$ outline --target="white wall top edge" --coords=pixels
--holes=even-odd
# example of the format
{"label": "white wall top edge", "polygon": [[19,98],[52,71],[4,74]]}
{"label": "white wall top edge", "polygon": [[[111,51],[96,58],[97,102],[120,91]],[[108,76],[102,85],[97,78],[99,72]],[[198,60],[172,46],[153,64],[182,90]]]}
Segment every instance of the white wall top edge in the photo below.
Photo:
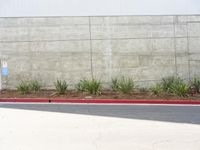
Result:
{"label": "white wall top edge", "polygon": [[0,17],[20,17],[20,16],[24,17],[39,16],[95,16],[130,15],[183,15],[200,14],[200,0],[0,0]]}

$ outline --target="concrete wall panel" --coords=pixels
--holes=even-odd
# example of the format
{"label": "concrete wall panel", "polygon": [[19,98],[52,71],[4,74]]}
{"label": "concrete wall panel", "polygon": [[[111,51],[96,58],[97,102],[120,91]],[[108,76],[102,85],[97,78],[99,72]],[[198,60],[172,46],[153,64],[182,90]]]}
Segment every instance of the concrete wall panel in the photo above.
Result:
{"label": "concrete wall panel", "polygon": [[192,53],[200,53],[200,37],[198,38],[189,38],[189,52]]}
{"label": "concrete wall panel", "polygon": [[175,41],[175,45],[176,53],[188,53],[188,39],[186,38],[176,38]]}
{"label": "concrete wall panel", "polygon": [[173,24],[173,16],[114,16],[110,17],[91,17],[91,24],[94,25],[108,24],[109,23],[110,25],[114,25],[118,24],[123,25],[145,25],[147,24],[152,25],[169,24]]}
{"label": "concrete wall panel", "polygon": [[200,23],[196,22],[198,23],[188,23],[188,36],[192,37],[196,37],[197,35],[197,37],[200,36]]}
{"label": "concrete wall panel", "polygon": [[199,73],[200,51],[200,29],[199,16],[174,16],[123,16],[101,17],[41,17],[7,18],[0,18],[0,52],[1,60],[7,60],[10,73],[6,84],[10,88],[15,88],[20,80],[25,80],[36,79],[41,81],[45,87],[52,88],[56,79],[64,79],[70,82],[70,86],[76,83],[83,78],[95,78],[100,79],[106,84],[110,83],[111,78],[124,75],[132,77],[141,84],[148,85],[158,81],[163,77],[174,75],[178,75],[187,79]]}

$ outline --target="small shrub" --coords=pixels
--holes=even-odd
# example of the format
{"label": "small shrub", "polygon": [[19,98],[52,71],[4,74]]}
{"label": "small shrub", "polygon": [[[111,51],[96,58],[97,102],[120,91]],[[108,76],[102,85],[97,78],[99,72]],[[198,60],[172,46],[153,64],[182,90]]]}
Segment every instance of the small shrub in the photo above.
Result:
{"label": "small shrub", "polygon": [[87,82],[87,80],[80,80],[80,81],[76,86],[77,91],[86,91],[85,86],[86,88]]}
{"label": "small shrub", "polygon": [[102,84],[100,80],[93,79],[91,80],[81,80],[77,85],[77,90],[81,91],[85,91],[90,93],[91,94],[100,95],[101,93],[102,88]]}
{"label": "small shrub", "polygon": [[17,90],[20,91],[21,94],[26,94],[30,93],[30,87],[29,82],[25,81],[21,81],[17,87]]}
{"label": "small shrub", "polygon": [[66,82],[67,81],[58,80],[53,84],[55,84],[56,92],[57,90],[58,94],[65,94],[67,90],[68,86]]}
{"label": "small shrub", "polygon": [[41,86],[39,82],[36,80],[34,80],[30,82],[30,89],[33,91],[40,91],[41,90]]}
{"label": "small shrub", "polygon": [[119,87],[118,86],[118,79],[117,78],[113,78],[111,82],[111,87],[113,91],[117,91]]}
{"label": "small shrub", "polygon": [[200,87],[200,78],[195,77],[191,82],[191,86],[194,86],[197,93],[199,93]]}
{"label": "small shrub", "polygon": [[162,83],[162,88],[164,92],[173,93],[172,86],[173,88],[174,84],[177,84],[175,83],[179,81],[177,80],[181,79],[173,76],[171,77],[163,78],[162,81],[161,85]]}
{"label": "small shrub", "polygon": [[150,90],[154,95],[159,96],[163,93],[163,90],[161,84],[157,84],[153,86],[150,88]]}
{"label": "small shrub", "polygon": [[162,83],[161,83],[163,91],[168,93],[183,97],[183,96],[187,96],[187,95],[189,91],[189,86],[179,77],[170,77],[162,79]]}
{"label": "small shrub", "polygon": [[176,83],[178,84],[173,84],[172,89],[173,92],[172,93],[178,96],[183,97],[187,96],[189,91],[189,86],[185,83],[181,81],[181,82]]}
{"label": "small shrub", "polygon": [[129,94],[134,90],[135,86],[135,84],[132,78],[124,77],[119,78],[121,79],[115,79],[114,82],[112,80],[112,87],[118,91],[119,91],[125,94]]}

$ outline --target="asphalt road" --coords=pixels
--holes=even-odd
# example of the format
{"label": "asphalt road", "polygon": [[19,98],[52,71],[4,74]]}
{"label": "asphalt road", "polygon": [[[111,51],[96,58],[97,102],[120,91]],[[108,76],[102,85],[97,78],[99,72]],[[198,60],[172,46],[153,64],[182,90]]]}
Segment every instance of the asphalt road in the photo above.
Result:
{"label": "asphalt road", "polygon": [[161,121],[170,122],[183,123],[200,124],[200,106],[196,105],[115,105],[83,104],[0,104],[0,108],[8,108],[17,109],[34,110],[43,111],[54,112],[67,113],[76,114],[93,115],[100,116],[113,117],[124,118],[135,119],[148,120]]}

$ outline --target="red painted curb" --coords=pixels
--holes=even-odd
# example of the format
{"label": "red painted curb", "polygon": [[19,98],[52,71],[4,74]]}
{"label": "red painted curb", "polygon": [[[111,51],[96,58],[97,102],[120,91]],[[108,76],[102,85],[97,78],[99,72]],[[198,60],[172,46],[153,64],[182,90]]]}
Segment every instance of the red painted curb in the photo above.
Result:
{"label": "red painted curb", "polygon": [[200,101],[183,100],[167,100],[169,101],[165,100],[135,100],[121,99],[117,100],[113,99],[95,99],[87,100],[89,99],[85,100],[73,100],[67,99],[69,100],[59,99],[51,99],[53,100],[49,100],[53,103],[105,103],[110,104],[108,103],[113,104],[200,104]]}
{"label": "red painted curb", "polygon": [[0,98],[0,102],[13,102],[18,103],[22,102],[27,103],[96,103],[101,104],[99,103],[114,104],[191,104],[200,105],[200,101],[188,100],[165,100],[161,99],[155,100],[139,100],[121,99],[57,99],[33,98]]}

